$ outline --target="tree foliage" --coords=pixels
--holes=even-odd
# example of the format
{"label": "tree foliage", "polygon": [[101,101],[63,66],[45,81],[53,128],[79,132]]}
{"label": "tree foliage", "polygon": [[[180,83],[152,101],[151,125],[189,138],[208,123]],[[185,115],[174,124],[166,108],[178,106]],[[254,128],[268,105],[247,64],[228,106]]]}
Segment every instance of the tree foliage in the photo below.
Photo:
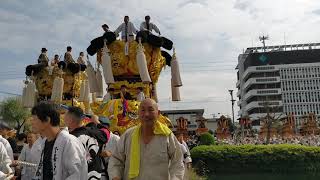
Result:
{"label": "tree foliage", "polygon": [[1,102],[0,107],[0,114],[2,117],[3,121],[8,123],[11,127],[13,127],[18,131],[16,132],[20,132],[21,127],[22,128],[30,114],[29,110],[23,107],[21,102],[19,99],[15,98],[8,98]]}
{"label": "tree foliage", "polygon": [[200,138],[200,145],[214,145],[215,143],[215,141],[213,135],[212,135],[209,133],[205,133],[201,135]]}

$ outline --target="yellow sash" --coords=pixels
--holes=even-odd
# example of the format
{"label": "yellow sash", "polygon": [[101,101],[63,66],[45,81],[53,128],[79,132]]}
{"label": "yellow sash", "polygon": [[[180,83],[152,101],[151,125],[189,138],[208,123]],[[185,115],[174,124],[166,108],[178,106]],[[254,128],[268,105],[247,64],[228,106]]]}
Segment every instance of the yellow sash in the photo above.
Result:
{"label": "yellow sash", "polygon": [[[140,131],[141,127],[141,124],[138,124],[133,131],[132,136],[130,151],[130,160],[129,175],[129,179],[131,179],[136,177],[139,175],[140,163],[140,141],[141,135]],[[155,124],[154,133],[156,135],[161,135],[168,136],[173,132],[164,124],[163,124],[157,120]]]}

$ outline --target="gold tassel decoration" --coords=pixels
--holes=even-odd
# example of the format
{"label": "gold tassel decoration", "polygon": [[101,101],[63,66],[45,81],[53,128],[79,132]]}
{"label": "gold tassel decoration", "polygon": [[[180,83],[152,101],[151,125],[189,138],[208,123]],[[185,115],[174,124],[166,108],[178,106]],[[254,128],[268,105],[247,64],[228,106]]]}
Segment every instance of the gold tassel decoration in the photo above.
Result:
{"label": "gold tassel decoration", "polygon": [[97,89],[96,94],[95,92],[95,97],[102,98],[103,96],[103,85],[102,74],[100,70],[99,65],[98,66],[96,73]]}
{"label": "gold tassel decoration", "polygon": [[23,106],[27,108],[31,108],[35,105],[36,101],[36,87],[35,83],[31,80],[30,81],[26,81],[26,86],[23,90],[23,96],[22,98]]}
{"label": "gold tassel decoration", "polygon": [[179,87],[174,86],[173,84],[173,80],[171,78],[171,82],[172,96],[172,101],[181,101]]}
{"label": "gold tassel decoration", "polygon": [[107,46],[106,44],[106,40],[105,39],[104,46],[102,53],[101,63],[103,71],[105,82],[107,85],[115,83],[113,74],[112,69],[110,53],[110,51]]}
{"label": "gold tassel decoration", "polygon": [[90,99],[90,95],[89,97],[90,93],[90,83],[87,79],[84,86],[84,88],[85,90],[83,102],[85,102],[89,103]]}
{"label": "gold tassel decoration", "polygon": [[80,95],[78,101],[81,102],[89,102],[89,96],[90,92],[89,88],[89,84],[88,80],[83,80],[80,87]]}
{"label": "gold tassel decoration", "polygon": [[141,39],[139,39],[139,42],[137,50],[136,59],[139,72],[140,76],[141,79],[143,83],[150,83],[151,81],[151,79],[148,70],[147,66],[146,57],[144,53],[144,49],[142,44],[141,43]]}
{"label": "gold tassel decoration", "polygon": [[83,80],[81,83],[80,88],[80,94],[78,100],[79,102],[83,102],[84,101],[85,93],[85,81],[87,80]]}
{"label": "gold tassel decoration", "polygon": [[56,77],[54,80],[52,89],[51,100],[52,101],[56,103],[61,103],[62,101],[63,91],[64,83],[64,79],[61,77]]}
{"label": "gold tassel decoration", "polygon": [[174,87],[178,87],[182,86],[182,83],[180,74],[179,65],[176,55],[175,48],[173,48],[173,55],[171,63],[171,71],[172,83]]}
{"label": "gold tassel decoration", "polygon": [[86,67],[86,72],[88,76],[88,81],[90,89],[90,92],[93,93],[98,91],[98,87],[97,83],[96,74],[93,67],[90,62],[91,61],[88,61],[87,68]]}
{"label": "gold tassel decoration", "polygon": [[93,103],[97,102],[96,95],[96,93],[92,93],[92,101]]}

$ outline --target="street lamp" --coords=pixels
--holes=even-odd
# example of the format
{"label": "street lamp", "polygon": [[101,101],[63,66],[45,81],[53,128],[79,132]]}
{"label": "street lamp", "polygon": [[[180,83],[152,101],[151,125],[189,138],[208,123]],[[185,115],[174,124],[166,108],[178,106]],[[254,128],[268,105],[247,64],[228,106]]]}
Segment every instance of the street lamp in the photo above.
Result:
{"label": "street lamp", "polygon": [[228,90],[230,94],[231,98],[232,108],[232,122],[234,126],[234,104],[236,100],[233,98],[233,90]]}

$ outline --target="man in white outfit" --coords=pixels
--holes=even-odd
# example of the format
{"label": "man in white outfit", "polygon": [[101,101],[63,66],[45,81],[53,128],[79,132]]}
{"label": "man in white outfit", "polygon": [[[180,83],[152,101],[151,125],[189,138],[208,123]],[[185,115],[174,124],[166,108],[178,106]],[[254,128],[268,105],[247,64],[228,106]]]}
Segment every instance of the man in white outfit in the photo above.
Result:
{"label": "man in white outfit", "polygon": [[3,143],[4,147],[5,147],[6,151],[9,156],[12,162],[14,160],[12,147],[11,146],[7,139],[6,139],[0,135],[0,143]]}
{"label": "man in white outfit", "polygon": [[8,154],[7,153],[6,149],[3,143],[0,142],[0,180],[2,180],[8,178],[9,176],[13,176],[13,172],[11,168],[10,167],[11,162],[12,162]]}
{"label": "man in white outfit", "polygon": [[[102,148],[101,156],[105,158],[104,159],[103,165],[105,170],[103,171],[107,171],[109,160],[113,153],[120,138],[118,135],[114,134],[110,131],[109,130],[110,134],[110,137],[109,135],[108,141]],[[110,125],[110,121],[109,118],[103,117],[99,117],[99,123],[106,128],[109,129]],[[107,180],[109,179],[108,174],[103,173],[101,180]]]}
{"label": "man in white outfit", "polygon": [[149,15],[145,16],[145,22],[142,22],[140,26],[140,30],[143,31],[149,31],[147,32],[152,33],[152,29],[153,30],[160,35],[161,35],[159,28],[154,24],[150,22],[150,18],[151,19]]}
{"label": "man in white outfit", "polygon": [[69,180],[87,180],[88,174],[88,168],[86,158],[86,152],[81,142],[74,136],[70,134],[65,130],[61,130],[59,126],[60,122],[60,115],[58,111],[56,106],[47,102],[42,102],[33,107],[31,111],[32,117],[31,125],[32,123],[32,128],[35,132],[39,132],[42,136],[46,137],[41,154],[40,162],[39,162],[35,176],[35,179],[48,180],[58,179]]}
{"label": "man in white outfit", "polygon": [[191,165],[192,161],[189,149],[187,145],[184,140],[183,134],[179,134],[178,136],[178,140],[180,144],[180,149],[181,147],[183,161],[185,170],[184,179],[186,179],[188,175],[187,172],[188,172],[187,170],[191,168]]}
{"label": "man in white outfit", "polygon": [[137,34],[138,30],[136,28],[133,23],[129,22],[129,16],[125,16],[124,19],[124,23],[122,23],[115,31],[115,33],[118,37],[118,35],[121,31],[121,39],[126,42],[128,42],[129,40],[129,42],[134,40],[134,35],[132,34]]}

